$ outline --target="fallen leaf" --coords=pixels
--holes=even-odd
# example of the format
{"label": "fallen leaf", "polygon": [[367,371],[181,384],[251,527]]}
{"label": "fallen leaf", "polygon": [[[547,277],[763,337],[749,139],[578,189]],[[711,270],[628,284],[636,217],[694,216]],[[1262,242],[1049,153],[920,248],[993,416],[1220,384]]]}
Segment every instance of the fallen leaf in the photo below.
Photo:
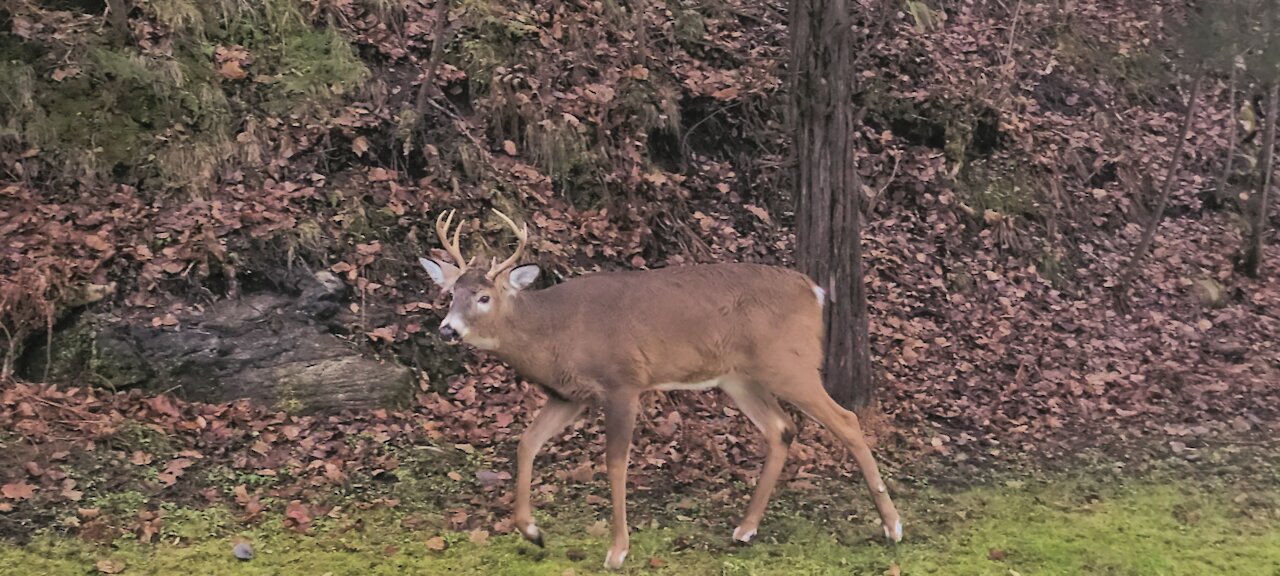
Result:
{"label": "fallen leaf", "polygon": [[240,80],[246,78],[247,74],[241,67],[239,61],[233,60],[228,60],[220,65],[217,72],[224,78],[230,80]]}
{"label": "fallen leaf", "polygon": [[440,536],[437,536],[426,540],[426,547],[430,550],[438,552],[445,550],[447,547],[447,543],[444,538]]}
{"label": "fallen leaf", "polygon": [[728,87],[712,93],[712,97],[719,100],[731,100],[739,96],[739,91],[737,87]]}
{"label": "fallen leaf", "polygon": [[308,531],[312,520],[311,516],[304,503],[299,500],[292,500],[286,507],[286,516],[285,525],[304,533]]}
{"label": "fallen leaf", "polygon": [[640,80],[647,80],[649,76],[649,70],[641,65],[636,65],[623,73],[624,77]]}
{"label": "fallen leaf", "polygon": [[108,574],[118,574],[124,571],[126,565],[124,561],[119,559],[105,559],[97,561],[96,566],[97,570],[101,573]]}
{"label": "fallen leaf", "polygon": [[74,77],[79,75],[81,71],[80,67],[71,64],[70,66],[62,67],[55,70],[51,75],[51,79],[56,82],[60,82],[64,79]]}
{"label": "fallen leaf", "polygon": [[746,204],[744,207],[747,211],[751,213],[767,224],[771,224],[771,219],[768,213],[763,208],[750,204]]}
{"label": "fallen leaf", "polygon": [[100,236],[96,235],[88,235],[84,237],[84,242],[86,246],[99,252],[108,252],[112,247],[111,243]]}
{"label": "fallen leaf", "polygon": [[25,500],[34,497],[34,487],[22,481],[6,484],[0,488],[0,492],[6,499],[15,500]]}

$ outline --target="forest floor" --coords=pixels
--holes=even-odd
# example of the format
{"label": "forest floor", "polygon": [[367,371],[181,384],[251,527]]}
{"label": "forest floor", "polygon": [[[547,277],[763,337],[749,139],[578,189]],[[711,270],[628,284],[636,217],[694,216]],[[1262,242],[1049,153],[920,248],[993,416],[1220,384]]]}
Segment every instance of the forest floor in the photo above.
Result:
{"label": "forest floor", "polygon": [[[737,546],[728,538],[750,492],[750,484],[736,481],[725,488],[735,496],[717,499],[699,491],[658,484],[631,492],[632,546],[624,574],[944,574],[948,575],[1085,574],[1136,575],[1280,574],[1280,455],[1266,443],[1235,442],[1201,448],[1194,458],[1174,457],[1152,460],[1138,474],[1113,456],[1079,453],[1066,465],[1009,469],[975,481],[939,467],[892,479],[893,494],[906,522],[906,539],[893,547],[882,541],[871,504],[857,478],[784,478],[755,543]],[[604,481],[570,483],[557,494],[542,489],[537,517],[548,538],[545,550],[533,547],[514,533],[465,528],[470,480],[500,465],[479,453],[442,455],[431,447],[403,456],[396,481],[382,493],[390,506],[369,504],[368,494],[338,500],[323,514],[292,509],[263,511],[253,524],[243,522],[240,507],[231,504],[197,505],[180,497],[154,498],[144,482],[85,499],[64,518],[57,514],[22,539],[0,542],[0,575],[167,574],[303,574],[307,575],[446,574],[598,574],[608,539]],[[111,529],[153,518],[144,544],[137,532]],[[252,559],[238,560],[233,548],[242,542],[254,552]],[[272,479],[237,478],[250,483],[272,483]],[[81,470],[85,474],[111,474],[108,469]]]}

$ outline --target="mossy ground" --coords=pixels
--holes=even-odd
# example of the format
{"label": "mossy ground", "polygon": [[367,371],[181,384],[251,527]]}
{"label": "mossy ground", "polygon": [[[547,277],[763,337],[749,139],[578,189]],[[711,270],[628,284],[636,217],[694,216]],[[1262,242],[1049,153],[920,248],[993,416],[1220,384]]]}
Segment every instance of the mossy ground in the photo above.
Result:
{"label": "mossy ground", "polygon": [[[1134,575],[1280,574],[1280,489],[1196,480],[1124,483],[1065,477],[949,491],[920,487],[900,493],[898,500],[908,524],[906,541],[894,548],[877,539],[869,505],[855,505],[861,520],[819,516],[799,491],[784,490],[772,506],[757,542],[751,546],[731,546],[727,533],[735,518],[688,518],[673,510],[637,515],[625,573],[668,574],[886,574],[896,565],[902,574],[977,575],[1085,574]],[[128,537],[103,546],[48,531],[26,545],[0,544],[0,575],[77,575],[93,573],[97,560],[123,560],[126,574],[361,574],[475,574],[550,575],[603,573],[599,567],[608,539],[602,523],[608,510],[568,504],[538,515],[549,540],[543,551],[510,534],[495,534],[483,543],[472,542],[467,533],[405,528],[400,519],[406,512],[399,509],[343,513],[317,521],[310,536],[285,530],[278,515],[250,528],[238,524],[225,509],[190,510],[170,507],[158,544],[141,544]],[[237,536],[252,541],[257,556],[245,563],[235,559],[230,551]],[[426,540],[443,535],[449,547],[440,553],[429,548]],[[851,485],[845,494],[822,494],[864,501],[866,496]]]}

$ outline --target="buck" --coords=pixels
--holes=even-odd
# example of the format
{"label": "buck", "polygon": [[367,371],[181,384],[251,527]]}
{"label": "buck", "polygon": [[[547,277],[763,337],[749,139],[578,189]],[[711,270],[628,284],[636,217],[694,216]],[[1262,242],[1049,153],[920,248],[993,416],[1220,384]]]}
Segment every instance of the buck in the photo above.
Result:
{"label": "buck", "polygon": [[419,258],[432,281],[453,298],[438,331],[446,341],[460,341],[493,354],[547,392],[548,401],[522,435],[518,445],[514,525],[526,539],[541,547],[544,539],[531,514],[530,491],[535,457],[543,445],[591,406],[601,406],[605,418],[607,474],[611,493],[613,539],[604,563],[609,569],[620,569],[630,546],[626,512],[626,478],[633,432],[642,393],[655,390],[723,390],[762,433],[768,444],[763,467],[743,518],[731,535],[739,542],[749,542],[756,533],[784,464],[796,427],[779,402],[789,403],[827,428],[851,450],[876,507],[887,539],[895,543],[902,539],[903,527],[854,413],[845,410],[825,392],[821,375],[824,291],[803,274],[786,268],[740,263],[697,265],[650,270],[598,273],[573,278],[542,290],[528,290],[541,273],[536,265],[518,265],[528,243],[528,227],[519,227],[501,211],[493,210],[519,240],[512,256],[483,270],[472,267],[458,248],[462,222],[448,236],[455,212],[441,213],[436,221],[436,233],[453,264],[434,258]]}

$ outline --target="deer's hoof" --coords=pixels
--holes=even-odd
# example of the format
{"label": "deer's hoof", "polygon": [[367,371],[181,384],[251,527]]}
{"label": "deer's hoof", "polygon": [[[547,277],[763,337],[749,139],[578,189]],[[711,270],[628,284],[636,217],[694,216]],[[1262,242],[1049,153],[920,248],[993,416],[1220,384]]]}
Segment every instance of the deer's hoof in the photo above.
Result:
{"label": "deer's hoof", "polygon": [[733,539],[738,542],[743,543],[749,543],[753,537],[757,534],[757,529],[753,528],[747,529],[743,526],[738,526],[733,533]]}
{"label": "deer's hoof", "polygon": [[883,526],[886,539],[895,544],[900,543],[903,538],[903,528],[901,520],[897,519],[892,529],[887,523]]}
{"label": "deer's hoof", "polygon": [[616,550],[610,549],[606,557],[604,564],[604,568],[611,570],[617,570],[621,568],[624,560],[629,550]]}
{"label": "deer's hoof", "polygon": [[539,547],[545,547],[543,536],[542,534],[536,525],[532,523],[520,531],[525,539]]}

